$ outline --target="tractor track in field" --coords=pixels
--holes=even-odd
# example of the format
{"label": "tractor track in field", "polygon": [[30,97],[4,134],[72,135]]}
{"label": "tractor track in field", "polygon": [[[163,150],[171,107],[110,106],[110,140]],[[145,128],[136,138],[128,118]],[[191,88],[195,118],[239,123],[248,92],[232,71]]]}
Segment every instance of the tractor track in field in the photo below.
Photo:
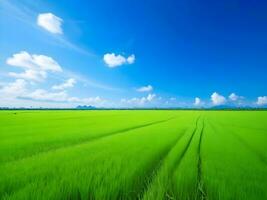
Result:
{"label": "tractor track in field", "polygon": [[194,136],[197,131],[200,118],[200,116],[199,116],[196,121],[196,124],[191,136],[190,137],[182,153],[181,152],[181,156],[175,161],[177,162],[174,162],[174,164],[171,170],[172,175],[174,171],[179,165],[183,159],[190,146]]}
{"label": "tractor track in field", "polygon": [[[169,168],[169,172],[170,176],[173,175],[173,174],[175,170],[179,165],[183,159],[191,143],[196,132],[198,128],[199,121],[201,116],[198,116],[197,120],[196,121],[195,126],[190,137],[183,150],[183,151],[179,157],[174,161],[173,165]],[[149,185],[154,182],[154,179],[156,179],[159,172],[162,166],[164,159],[171,151],[177,144],[184,135],[185,135],[186,131],[186,129],[183,134],[178,138],[174,144],[169,150],[165,157],[162,158],[160,165],[153,171],[155,171],[150,178],[147,185],[143,190],[143,191],[139,197],[141,197],[138,199],[143,199],[145,194],[147,190],[148,192]],[[166,191],[167,192],[165,198],[166,199],[172,199],[172,197],[168,195],[168,192]]]}
{"label": "tractor track in field", "polygon": [[[118,130],[111,132],[105,133],[98,136],[87,138],[82,139],[75,142],[69,143],[70,144],[65,144],[54,147],[49,148],[43,151],[37,152],[33,154],[22,157],[17,158],[17,159],[7,161],[3,164],[7,163],[6,164],[13,162],[18,162],[18,161],[26,159],[37,156],[41,154],[49,153],[49,152],[76,146],[81,145],[85,143],[91,142],[104,138],[120,134],[133,130],[139,129],[162,123],[163,123],[174,119],[178,117],[173,117],[166,119],[152,122],[144,124],[134,126]],[[0,163],[1,165],[1,161]]]}
{"label": "tractor track in field", "polygon": [[[145,181],[143,184],[144,185],[139,192],[134,194],[134,195],[136,198],[134,199],[142,199],[143,196],[148,189],[148,188],[153,181],[154,176],[155,177],[162,166],[163,163],[165,159],[175,146],[185,134],[187,129],[186,129],[182,131],[182,132],[174,141],[173,143],[166,148],[160,153],[159,159],[153,161],[148,170],[147,170],[148,172],[146,176]],[[122,199],[124,198],[120,198],[118,199]],[[134,190],[133,192],[135,192]]]}
{"label": "tractor track in field", "polygon": [[[197,177],[197,189],[196,187],[197,194],[199,197],[199,199],[206,199],[206,194],[203,188],[202,174],[202,170],[200,153],[201,143],[203,130],[204,127],[203,128],[202,126],[201,132],[200,139],[199,137],[198,154],[198,163],[197,168],[198,172]],[[186,145],[180,157],[176,161],[172,168],[171,167],[170,173],[173,174],[174,172],[178,167],[182,161],[191,144],[194,137],[199,127],[200,119],[201,119],[201,115],[197,118],[196,123],[196,124],[191,136]],[[166,199],[172,200],[177,198],[173,197],[167,193]],[[204,121],[203,122],[203,126],[204,126]],[[201,186],[200,184],[201,182]]]}
{"label": "tractor track in field", "polygon": [[206,190],[204,184],[203,178],[202,165],[202,159],[201,155],[202,141],[204,130],[205,124],[205,120],[203,119],[202,123],[202,127],[201,129],[199,141],[198,148],[198,155],[197,176],[197,199],[203,200],[207,199],[207,195]]}
{"label": "tractor track in field", "polygon": [[[201,155],[202,141],[204,130],[205,125],[205,121],[203,117],[200,133],[197,151],[197,175],[196,194],[196,199],[199,200],[203,200],[207,199],[207,195],[206,190],[204,185],[202,167],[202,159]],[[175,169],[177,168],[182,161],[188,150],[197,131],[200,127],[199,128],[200,120],[201,116],[199,116],[196,122],[196,125],[194,130],[184,150],[183,151],[179,160],[177,160],[175,167],[172,169],[171,174],[173,174]],[[171,198],[171,196],[166,198],[169,199],[177,199],[175,198]]]}
{"label": "tractor track in field", "polygon": [[[176,118],[178,117],[172,117],[167,119],[149,123],[125,129],[118,131],[114,131],[112,134],[110,133],[106,135],[102,135],[101,137],[93,138],[87,141],[83,141],[83,142],[70,145],[53,149],[51,149],[48,151],[38,152],[40,153],[36,154],[8,162],[7,164],[9,164],[12,162],[17,162],[21,160],[36,156],[38,155],[47,153],[51,151],[69,147],[70,146],[74,146],[78,145],[95,140],[102,138],[119,134],[132,130],[138,129],[150,126],[157,124],[163,123],[171,120]],[[162,154],[161,159],[156,163],[159,163],[155,165],[158,165],[157,168],[152,171],[150,176],[153,177],[156,172],[154,171],[157,170],[160,168],[161,164],[164,159],[168,154],[171,150],[182,137],[185,133],[187,131],[184,131],[183,134],[180,135],[171,146],[171,147],[163,153]],[[8,195],[15,191],[11,191],[7,193],[4,195]],[[22,188],[26,187],[24,186],[16,190],[16,191],[21,189]],[[122,198],[117,198],[120,199],[124,199]],[[141,192],[140,194],[142,194]],[[137,195],[136,197],[138,197]]]}
{"label": "tractor track in field", "polygon": [[[197,120],[196,121],[195,127],[186,145],[181,154],[178,158],[174,163],[174,164],[170,170],[170,174],[172,177],[175,171],[175,169],[177,169],[184,158],[189,148],[196,133],[198,129],[198,126],[201,116],[198,116]],[[172,200],[177,198],[173,195],[175,194],[172,195],[170,194],[174,192],[168,192],[168,187],[167,189],[165,198],[168,200]]]}

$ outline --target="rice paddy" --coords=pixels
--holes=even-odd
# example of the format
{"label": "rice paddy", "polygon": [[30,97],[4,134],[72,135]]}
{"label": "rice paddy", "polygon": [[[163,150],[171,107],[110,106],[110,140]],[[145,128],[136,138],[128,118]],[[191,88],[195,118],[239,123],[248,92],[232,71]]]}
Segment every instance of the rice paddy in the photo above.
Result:
{"label": "rice paddy", "polygon": [[0,199],[93,199],[97,200],[114,199],[138,199],[151,200],[172,199],[185,200],[198,199],[225,200],[233,199],[252,200],[267,199],[267,112],[263,111],[160,111],[146,110],[126,111],[114,110],[110,111],[0,111]]}

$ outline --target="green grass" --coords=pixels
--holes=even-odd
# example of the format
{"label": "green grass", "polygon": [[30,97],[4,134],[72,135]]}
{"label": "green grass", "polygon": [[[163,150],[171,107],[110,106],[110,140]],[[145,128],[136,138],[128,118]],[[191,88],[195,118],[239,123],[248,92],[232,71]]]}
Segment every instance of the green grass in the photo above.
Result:
{"label": "green grass", "polygon": [[150,200],[173,199],[186,200],[197,199],[226,200],[267,199],[267,112],[263,111],[143,111],[0,111],[0,199],[94,199],[98,200],[113,199],[139,199]]}

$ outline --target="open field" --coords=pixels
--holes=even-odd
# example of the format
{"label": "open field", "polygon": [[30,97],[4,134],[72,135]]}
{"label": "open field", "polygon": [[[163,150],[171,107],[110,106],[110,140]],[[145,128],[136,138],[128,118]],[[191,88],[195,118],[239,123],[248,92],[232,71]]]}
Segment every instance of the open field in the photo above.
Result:
{"label": "open field", "polygon": [[184,200],[195,199],[226,200],[244,200],[249,199],[262,200],[267,198],[267,111],[262,111],[0,111],[0,199],[95,199],[99,200],[112,199],[143,199],[147,200],[176,199]]}

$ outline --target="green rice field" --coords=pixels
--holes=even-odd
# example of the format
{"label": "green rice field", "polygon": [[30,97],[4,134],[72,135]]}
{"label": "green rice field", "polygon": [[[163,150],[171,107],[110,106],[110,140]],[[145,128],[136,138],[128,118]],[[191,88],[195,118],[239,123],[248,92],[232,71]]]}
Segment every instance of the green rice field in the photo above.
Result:
{"label": "green rice field", "polygon": [[130,110],[90,111],[41,111],[0,111],[0,199],[23,199],[27,200],[48,199],[83,199],[102,200],[133,199],[156,200],[171,199],[184,200],[262,200],[267,199],[267,111],[176,111]]}

